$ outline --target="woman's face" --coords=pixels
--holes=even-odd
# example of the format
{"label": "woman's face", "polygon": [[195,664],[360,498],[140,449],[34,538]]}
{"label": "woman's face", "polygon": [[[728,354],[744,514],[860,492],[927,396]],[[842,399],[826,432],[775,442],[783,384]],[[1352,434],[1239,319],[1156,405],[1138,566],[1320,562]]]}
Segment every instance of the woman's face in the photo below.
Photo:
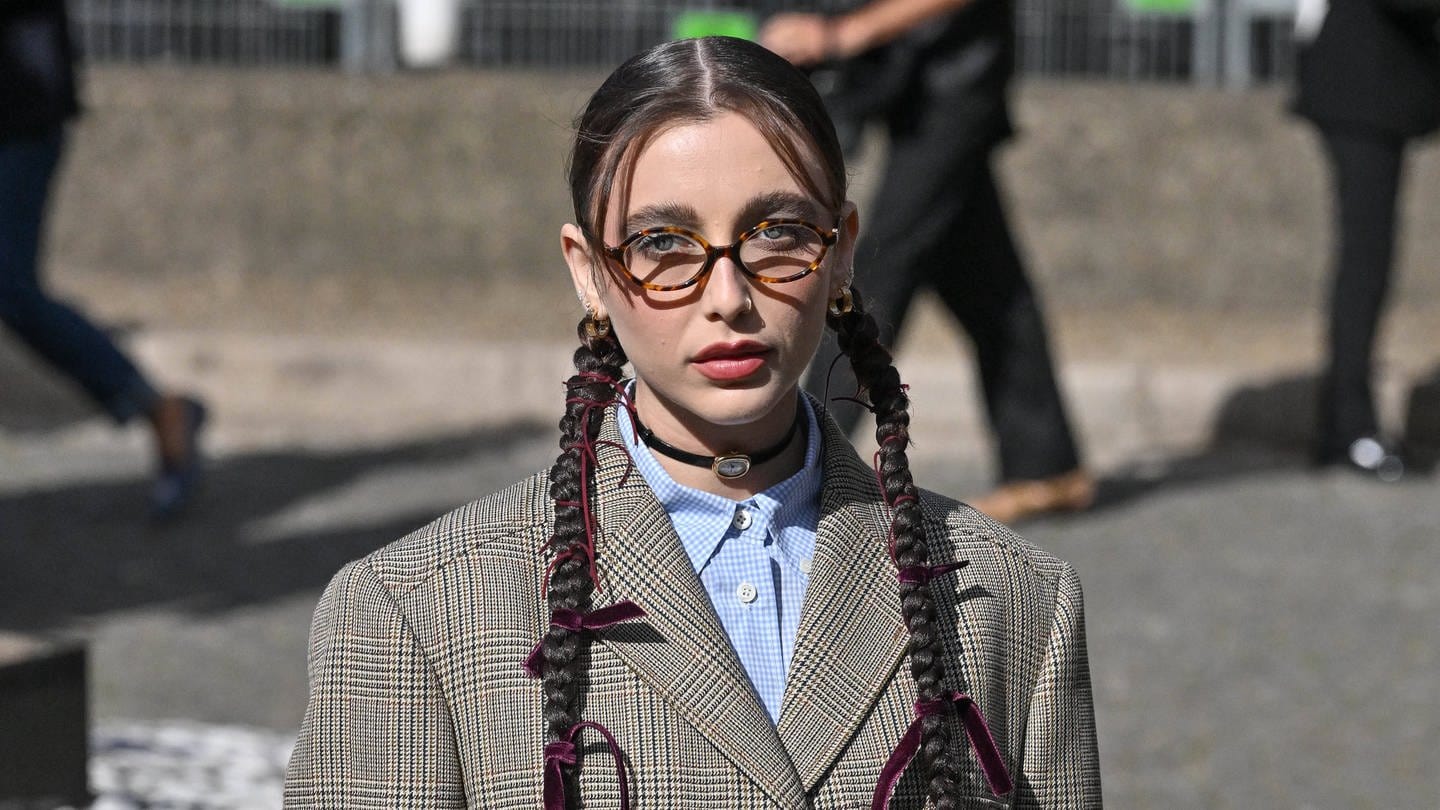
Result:
{"label": "woman's face", "polygon": [[[579,227],[566,225],[561,237],[577,290],[599,313],[609,318],[637,373],[636,405],[650,428],[673,442],[686,439],[714,449],[733,440],[741,443],[721,449],[750,446],[754,434],[783,433],[793,416],[793,393],[822,336],[827,304],[847,282],[858,218],[849,202],[841,212],[829,210],[798,183],[762,134],[743,116],[729,112],[709,121],[667,128],[647,141],[636,156],[627,189],[612,189],[604,241],[613,247],[640,229],[665,225],[684,227],[712,245],[727,245],[763,219],[801,219],[827,232],[838,224],[841,235],[816,271],[790,283],[770,284],[750,280],[730,258],[717,259],[707,279],[681,291],[655,292],[634,284],[613,261],[603,259],[598,274]],[[818,183],[823,173],[812,157],[806,166]]]}

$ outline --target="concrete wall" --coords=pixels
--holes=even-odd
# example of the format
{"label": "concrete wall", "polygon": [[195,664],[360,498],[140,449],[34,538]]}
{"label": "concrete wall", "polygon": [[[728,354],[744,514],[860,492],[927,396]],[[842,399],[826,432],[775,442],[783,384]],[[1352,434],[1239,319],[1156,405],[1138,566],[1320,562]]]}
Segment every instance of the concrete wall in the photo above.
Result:
{"label": "concrete wall", "polygon": [[[356,78],[325,72],[255,72],[98,68],[88,75],[89,112],[76,133],[56,212],[52,259],[62,272],[143,278],[187,278],[234,287],[275,277],[503,278],[564,288],[556,234],[569,209],[562,171],[571,118],[600,76],[551,73],[455,73]],[[1104,306],[1137,299],[1184,306],[1312,306],[1320,300],[1327,246],[1327,185],[1319,150],[1308,128],[1283,114],[1279,88],[1232,94],[1174,86],[1031,81],[1021,87],[1017,109],[1024,136],[1003,152],[1003,166],[1026,248],[1050,300]],[[1416,153],[1406,192],[1406,230],[1398,292],[1411,301],[1440,301],[1440,151],[1429,145]],[[862,192],[878,167],[876,148],[854,170]]]}

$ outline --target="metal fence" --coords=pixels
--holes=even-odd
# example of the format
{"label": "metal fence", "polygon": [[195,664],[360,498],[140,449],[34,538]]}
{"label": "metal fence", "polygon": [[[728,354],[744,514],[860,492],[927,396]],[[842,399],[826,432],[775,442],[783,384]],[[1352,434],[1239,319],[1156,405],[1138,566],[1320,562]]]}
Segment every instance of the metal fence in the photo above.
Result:
{"label": "metal fence", "polygon": [[[1021,70],[1028,75],[1104,77],[1118,79],[1245,83],[1289,76],[1293,56],[1286,0],[1197,0],[1190,14],[1135,11],[1136,0],[1017,0],[1018,59]],[[394,0],[70,0],[81,44],[89,59],[99,62],[333,66],[378,69],[394,64],[396,26]],[[676,16],[686,10],[724,6],[765,14],[780,8],[832,10],[855,4],[853,0],[464,0],[458,61],[471,66],[572,68],[613,65],[637,50],[669,37]]]}
{"label": "metal fence", "polygon": [[80,48],[87,59],[94,62],[247,65],[329,65],[335,63],[339,52],[338,18],[335,10],[321,7],[284,7],[265,0],[69,0],[69,7]]}
{"label": "metal fence", "polygon": [[1187,80],[1236,86],[1289,77],[1293,74],[1294,50],[1291,22],[1295,0],[1200,0],[1189,13],[1143,12],[1124,0],[1019,0],[1017,7],[1018,48],[1021,70],[1029,74],[1056,76],[1077,75],[1129,79]]}
{"label": "metal fence", "polygon": [[1130,79],[1186,79],[1194,75],[1196,20],[1190,16],[1135,13],[1117,3],[1088,0],[1021,0],[1017,5],[1017,52],[1020,69],[1027,74],[1051,76],[1097,76]]}

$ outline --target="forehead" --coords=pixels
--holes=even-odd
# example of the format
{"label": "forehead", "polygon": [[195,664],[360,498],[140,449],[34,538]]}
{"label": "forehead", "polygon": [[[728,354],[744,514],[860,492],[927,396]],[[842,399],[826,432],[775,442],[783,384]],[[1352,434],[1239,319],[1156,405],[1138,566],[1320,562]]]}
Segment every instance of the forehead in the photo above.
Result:
{"label": "forehead", "polygon": [[[606,230],[621,231],[628,217],[635,211],[658,205],[692,208],[700,221],[693,224],[731,227],[730,217],[738,216],[759,197],[779,193],[812,201],[817,211],[823,206],[792,174],[782,157],[754,124],[738,113],[726,113],[706,121],[685,123],[660,130],[644,142],[630,161],[621,192],[611,196]],[[800,146],[806,170],[817,184],[822,174],[815,158]]]}

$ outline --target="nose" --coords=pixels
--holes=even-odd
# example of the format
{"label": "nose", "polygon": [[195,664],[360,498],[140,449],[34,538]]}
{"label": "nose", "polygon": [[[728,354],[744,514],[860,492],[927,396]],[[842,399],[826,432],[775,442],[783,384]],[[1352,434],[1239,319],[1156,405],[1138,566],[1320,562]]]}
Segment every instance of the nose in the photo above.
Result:
{"label": "nose", "polygon": [[707,317],[728,321],[732,320],[751,310],[753,306],[751,285],[736,260],[736,246],[731,246],[720,253],[715,259],[710,274],[704,282],[702,301]]}

